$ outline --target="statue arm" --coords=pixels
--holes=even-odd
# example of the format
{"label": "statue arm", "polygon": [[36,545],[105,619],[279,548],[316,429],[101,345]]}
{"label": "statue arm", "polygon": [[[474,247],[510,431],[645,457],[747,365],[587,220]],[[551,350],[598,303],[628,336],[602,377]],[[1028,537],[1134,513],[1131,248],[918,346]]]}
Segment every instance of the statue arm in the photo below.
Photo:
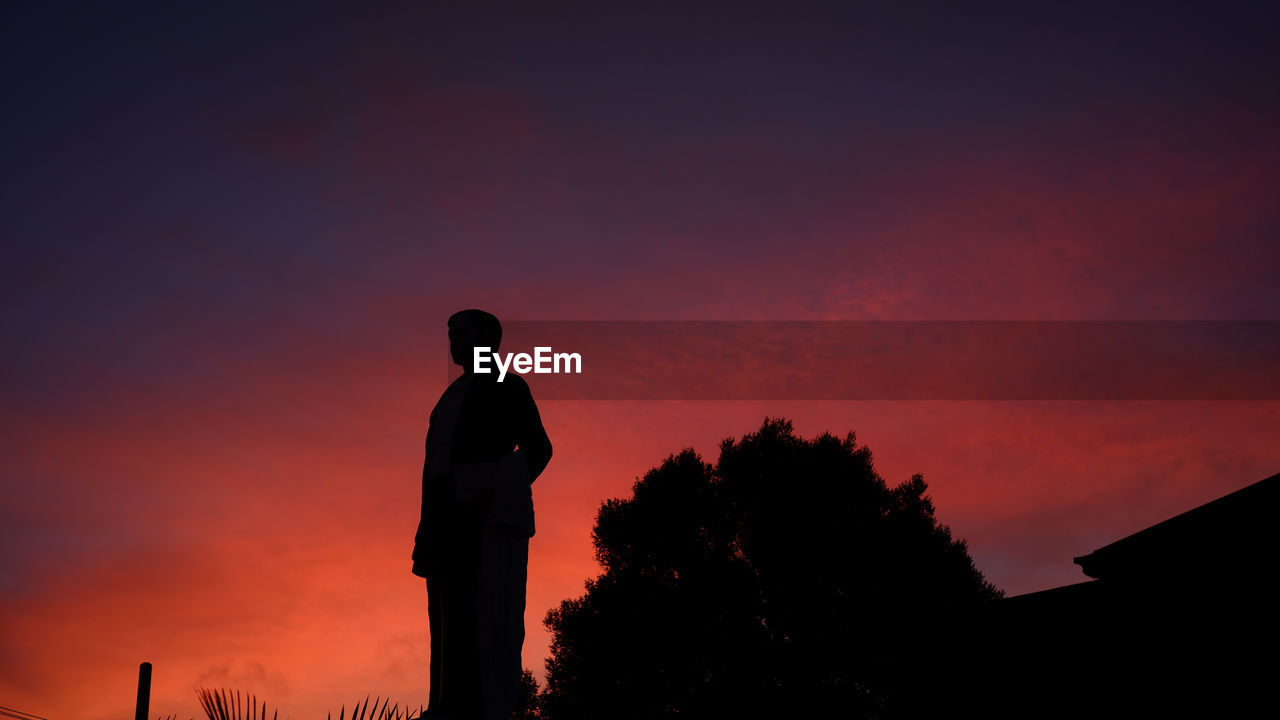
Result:
{"label": "statue arm", "polygon": [[520,382],[521,390],[519,401],[517,439],[518,446],[526,458],[531,482],[538,477],[550,461],[552,454],[552,446],[541,420],[539,412],[526,383]]}

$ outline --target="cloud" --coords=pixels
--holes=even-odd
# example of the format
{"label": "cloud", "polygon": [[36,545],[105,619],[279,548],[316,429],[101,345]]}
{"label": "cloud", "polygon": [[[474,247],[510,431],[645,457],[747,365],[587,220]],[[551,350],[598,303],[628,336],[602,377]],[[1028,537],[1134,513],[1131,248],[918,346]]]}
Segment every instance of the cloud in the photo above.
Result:
{"label": "cloud", "polygon": [[239,690],[257,695],[260,701],[288,700],[293,692],[283,674],[269,671],[262,663],[251,661],[234,661],[223,665],[210,667],[199,675],[194,684],[196,687],[209,689],[228,688]]}

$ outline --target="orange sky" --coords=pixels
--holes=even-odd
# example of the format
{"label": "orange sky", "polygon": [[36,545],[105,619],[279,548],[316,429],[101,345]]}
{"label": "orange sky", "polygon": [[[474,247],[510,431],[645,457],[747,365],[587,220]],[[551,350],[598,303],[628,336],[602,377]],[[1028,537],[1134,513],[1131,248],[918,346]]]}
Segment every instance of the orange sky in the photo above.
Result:
{"label": "orange sky", "polygon": [[[200,411],[174,414],[164,403],[136,407],[127,432],[97,431],[74,445],[33,447],[21,469],[95,479],[60,491],[92,495],[92,502],[66,502],[81,516],[31,512],[31,524],[80,529],[89,539],[64,538],[72,548],[57,566],[34,569],[4,601],[7,697],[17,707],[44,707],[50,717],[108,717],[129,707],[136,661],[155,663],[154,709],[198,715],[193,686],[228,686],[254,691],[298,717],[313,717],[367,692],[416,703],[425,701],[426,645],[425,590],[407,570],[418,497],[422,411],[348,403],[331,407],[336,426],[246,426]],[[583,580],[596,574],[588,535],[600,500],[626,494],[637,476],[686,444],[712,458],[719,438],[751,431],[767,414],[792,417],[800,434],[853,429],[872,448],[878,469],[892,483],[923,471],[943,520],[968,541],[980,568],[1005,591],[1018,593],[1084,579],[1070,557],[1266,476],[1275,469],[1274,434],[1280,414],[1277,403],[922,402],[844,403],[555,402],[543,402],[544,420],[557,448],[553,465],[535,486],[540,529],[531,546],[525,664],[540,673],[549,642],[540,620],[558,602],[581,592]],[[334,442],[347,432],[387,438],[384,445]],[[46,427],[41,436],[77,437],[77,428]]]}

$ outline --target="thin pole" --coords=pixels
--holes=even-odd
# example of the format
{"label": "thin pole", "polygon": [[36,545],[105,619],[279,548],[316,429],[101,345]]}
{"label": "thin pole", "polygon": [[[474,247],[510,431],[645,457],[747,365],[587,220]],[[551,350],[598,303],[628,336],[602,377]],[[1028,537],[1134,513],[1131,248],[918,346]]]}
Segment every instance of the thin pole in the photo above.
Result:
{"label": "thin pole", "polygon": [[147,720],[149,712],[149,698],[151,681],[152,667],[151,663],[144,662],[140,665],[138,685],[137,703],[136,707],[135,720]]}

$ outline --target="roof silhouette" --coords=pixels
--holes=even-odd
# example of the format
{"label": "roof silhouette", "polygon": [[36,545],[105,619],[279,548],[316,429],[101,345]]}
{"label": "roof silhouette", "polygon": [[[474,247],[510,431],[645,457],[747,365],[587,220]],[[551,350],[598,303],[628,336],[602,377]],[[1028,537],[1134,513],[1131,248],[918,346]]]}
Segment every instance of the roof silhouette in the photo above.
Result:
{"label": "roof silhouette", "polygon": [[1243,571],[1256,566],[1263,554],[1273,559],[1278,536],[1270,529],[1275,521],[1280,497],[1280,473],[1180,514],[1074,559],[1087,576],[1107,581],[1170,580],[1189,576],[1223,578],[1245,581],[1258,575]]}

